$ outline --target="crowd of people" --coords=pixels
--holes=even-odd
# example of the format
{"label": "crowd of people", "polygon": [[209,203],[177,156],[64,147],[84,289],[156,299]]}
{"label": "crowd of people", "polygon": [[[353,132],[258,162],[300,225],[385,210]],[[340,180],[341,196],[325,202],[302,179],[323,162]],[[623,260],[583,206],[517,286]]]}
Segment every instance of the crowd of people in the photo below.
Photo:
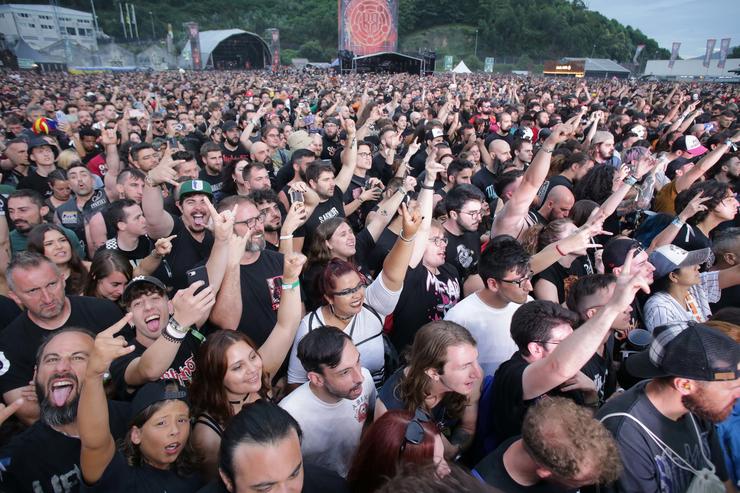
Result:
{"label": "crowd of people", "polygon": [[596,490],[622,492],[736,491],[740,484],[740,266],[738,87],[725,84],[472,75],[348,74],[288,70],[279,72],[179,72],[71,75],[0,72],[0,270],[0,491],[37,493],[108,492],[562,492]]}

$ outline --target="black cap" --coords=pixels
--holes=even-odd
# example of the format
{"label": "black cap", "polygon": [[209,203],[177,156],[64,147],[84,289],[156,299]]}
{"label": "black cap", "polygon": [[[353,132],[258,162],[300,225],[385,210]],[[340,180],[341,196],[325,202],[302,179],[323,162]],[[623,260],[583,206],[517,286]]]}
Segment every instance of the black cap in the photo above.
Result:
{"label": "black cap", "polygon": [[188,404],[188,394],[185,388],[174,380],[160,380],[155,382],[151,382],[146,384],[138,390],[131,404],[131,415],[133,418],[155,403],[168,400],[180,400]]}
{"label": "black cap", "polygon": [[230,130],[234,129],[238,127],[237,123],[233,120],[229,120],[222,123],[221,127],[223,132],[226,132]]}
{"label": "black cap", "polygon": [[740,345],[727,335],[706,325],[693,322],[679,322],[658,327],[653,331],[654,338],[649,348],[628,358],[625,365],[629,374],[639,378],[652,378],[670,376],[702,381],[725,381],[740,378]]}
{"label": "black cap", "polygon": [[167,289],[163,282],[158,279],[158,278],[150,276],[142,276],[135,276],[125,287],[122,295],[122,299],[123,303],[127,305],[131,301],[129,298],[133,287],[140,284],[149,284],[153,285],[166,294]]}
{"label": "black cap", "polygon": [[632,248],[640,249],[641,245],[639,241],[629,238],[616,238],[609,241],[606,245],[603,252],[602,257],[603,264],[607,273],[611,273],[614,268],[624,265],[628,253]]}
{"label": "black cap", "polygon": [[675,179],[677,171],[687,163],[691,162],[689,158],[679,157],[668,163],[665,173],[666,177],[671,180]]}
{"label": "black cap", "polygon": [[58,157],[59,153],[59,150],[57,146],[52,144],[44,138],[40,137],[32,138],[28,143],[28,149],[29,155],[34,148],[42,147],[47,146],[51,148],[55,157]]}

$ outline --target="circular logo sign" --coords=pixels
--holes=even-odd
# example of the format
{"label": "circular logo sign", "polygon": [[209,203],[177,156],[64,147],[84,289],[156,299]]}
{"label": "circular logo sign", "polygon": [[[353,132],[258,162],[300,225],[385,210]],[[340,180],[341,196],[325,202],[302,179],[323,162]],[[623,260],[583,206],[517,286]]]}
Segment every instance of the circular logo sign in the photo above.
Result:
{"label": "circular logo sign", "polygon": [[381,0],[359,0],[351,3],[348,10],[347,17],[353,44],[368,47],[382,46],[392,31],[393,27],[393,21],[392,14],[389,9],[387,3]]}

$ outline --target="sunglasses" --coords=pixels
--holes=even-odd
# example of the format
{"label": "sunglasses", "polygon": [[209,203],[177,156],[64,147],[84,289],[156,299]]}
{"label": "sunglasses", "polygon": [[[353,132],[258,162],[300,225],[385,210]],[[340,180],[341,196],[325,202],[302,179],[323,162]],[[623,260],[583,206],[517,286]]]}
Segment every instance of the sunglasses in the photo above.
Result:
{"label": "sunglasses", "polygon": [[349,288],[339,291],[333,293],[334,296],[348,296],[353,294],[357,292],[362,289],[366,288],[367,285],[365,281],[361,281],[358,285],[353,288]]}
{"label": "sunglasses", "polygon": [[399,459],[405,450],[407,443],[411,443],[415,445],[421,444],[424,438],[425,432],[423,424],[431,421],[430,416],[425,411],[420,408],[417,408],[413,419],[408,423],[405,431],[404,440],[401,445],[399,451]]}

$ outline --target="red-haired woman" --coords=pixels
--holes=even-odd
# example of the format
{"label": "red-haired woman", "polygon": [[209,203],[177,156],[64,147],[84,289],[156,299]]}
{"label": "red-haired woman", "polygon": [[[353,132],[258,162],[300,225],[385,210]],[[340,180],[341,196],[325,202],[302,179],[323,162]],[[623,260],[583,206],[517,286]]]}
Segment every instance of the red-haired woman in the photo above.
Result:
{"label": "red-haired woman", "polygon": [[283,291],[276,325],[263,345],[259,348],[244,334],[238,331],[222,330],[211,334],[200,348],[196,357],[196,368],[190,389],[191,403],[197,417],[193,428],[191,442],[201,458],[201,474],[211,480],[217,477],[218,456],[222,433],[231,418],[239,412],[244,405],[271,396],[271,378],[280,367],[290,349],[297,328],[300,311],[300,296],[298,287],[291,289],[285,287],[296,282],[306,258],[299,254],[293,254],[285,257],[283,276]]}
{"label": "red-haired woman", "polygon": [[442,439],[435,425],[424,411],[420,409],[413,415],[409,411],[401,410],[389,411],[372,424],[362,439],[349,471],[347,478],[354,493],[371,493],[381,486],[388,478],[393,477],[401,466],[408,464],[423,466],[433,463],[436,467],[436,475],[441,478],[449,474],[450,468],[443,456],[444,449]]}

